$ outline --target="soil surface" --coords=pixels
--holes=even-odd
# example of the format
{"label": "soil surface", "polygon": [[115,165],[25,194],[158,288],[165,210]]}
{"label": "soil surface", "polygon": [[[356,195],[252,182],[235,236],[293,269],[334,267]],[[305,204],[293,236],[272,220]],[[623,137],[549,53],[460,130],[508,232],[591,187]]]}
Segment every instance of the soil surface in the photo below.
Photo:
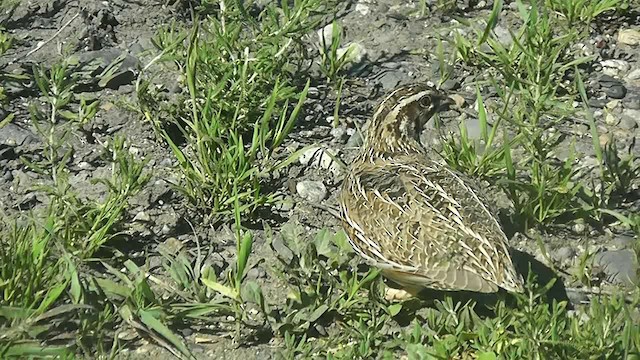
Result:
{"label": "soil surface", "polygon": [[[0,61],[13,74],[30,73],[32,64],[50,64],[64,57],[73,56],[82,62],[103,58],[105,65],[122,55],[126,60],[106,87],[89,81],[82,88],[83,95],[102,100],[96,118],[69,138],[74,151],[67,166],[72,172],[71,184],[77,192],[88,198],[99,198],[106,189],[88,180],[109,175],[110,167],[103,159],[103,142],[117,135],[124,135],[137,157],[150,159],[147,166],[152,179],[131,205],[124,230],[129,240],[124,251],[161,275],[159,247],[173,245],[191,250],[195,248],[197,234],[200,245],[207,248],[218,268],[225,269],[234,262],[236,244],[229,226],[214,227],[193,223],[185,201],[169,184],[179,176],[173,155],[154,134],[152,126],[129,108],[136,106],[135,80],[140,71],[157,53],[150,40],[158,26],[175,21],[189,25],[189,11],[179,3],[149,0],[127,1],[63,1],[32,0],[23,2],[9,18],[6,27],[16,40],[13,47]],[[345,32],[345,42],[359,43],[366,53],[360,64],[353,66],[341,100],[339,128],[332,125],[336,94],[320,78],[313,82],[305,113],[284,146],[295,150],[314,143],[330,149],[348,165],[362,141],[355,129],[365,126],[375,104],[388,91],[400,84],[419,81],[438,82],[439,64],[434,52],[440,39],[448,40],[460,22],[437,12],[424,16],[417,15],[418,3],[395,0],[373,0],[343,4],[337,16]],[[624,28],[638,29],[638,24],[601,22],[583,42],[585,51],[599,56],[586,80],[603,142],[615,137],[620,148],[637,154],[640,118],[640,47],[618,43],[617,33]],[[633,248],[634,234],[614,227],[599,230],[582,223],[570,223],[551,233],[517,234],[517,224],[513,225],[511,245],[522,252],[522,256],[559,269],[568,269],[574,266],[586,248],[597,252],[596,260],[602,267],[602,287],[628,284],[628,277],[636,278],[638,263]],[[20,159],[42,157],[43,143],[35,133],[29,114],[29,104],[43,105],[34,84],[27,84],[26,88],[7,88],[10,100],[9,107],[0,111],[0,120],[10,111],[17,115],[13,121],[0,129],[0,211],[6,213],[27,212],[44,205],[32,187],[40,181],[40,175],[28,170]],[[322,151],[308,154],[284,173],[279,191],[284,198],[284,203],[262,212],[255,223],[269,222],[276,230],[287,223],[300,224],[311,233],[324,228],[338,230],[341,224],[325,207],[336,207],[343,172],[328,161],[318,161]],[[274,341],[257,341],[254,346],[234,347],[230,335],[208,335],[196,329],[183,329],[182,334],[200,359],[259,359],[275,357],[278,344]],[[473,83],[480,72],[459,66],[443,87],[465,99],[464,110],[451,110],[440,118],[445,128],[455,132],[463,111],[467,114],[467,126],[471,137],[479,138],[479,127],[473,106],[477,94]],[[268,263],[273,262],[274,252],[265,243],[264,229],[256,225],[253,262],[262,262],[252,270],[251,277],[260,282],[269,301],[282,297],[284,286],[269,272]],[[560,146],[556,156],[562,160],[574,140],[576,150],[586,155],[578,161],[585,166],[594,163],[595,157],[586,119],[575,119],[566,125],[566,146]],[[121,356],[133,358],[174,358],[169,352],[142,339],[138,347],[126,350]],[[471,22],[480,22],[487,18],[493,4],[483,2],[458,4],[459,14]],[[507,5],[495,32],[510,42],[508,29],[517,29],[515,7]],[[507,218],[511,205],[495,184],[484,184]],[[422,142],[438,145],[439,134],[434,125],[427,125]],[[482,94],[489,103],[496,92],[486,87]],[[313,32],[307,39],[311,45],[317,38]],[[541,252],[538,240],[544,244],[547,254]],[[567,277],[566,288],[574,286]]]}

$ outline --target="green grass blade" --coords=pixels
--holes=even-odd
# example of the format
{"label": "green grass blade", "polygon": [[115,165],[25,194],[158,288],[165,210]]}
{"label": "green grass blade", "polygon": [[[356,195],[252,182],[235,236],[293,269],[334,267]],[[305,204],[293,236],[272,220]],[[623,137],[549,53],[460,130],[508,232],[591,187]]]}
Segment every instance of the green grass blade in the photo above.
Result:
{"label": "green grass blade", "polygon": [[147,327],[155,332],[161,336],[177,349],[186,357],[191,359],[194,358],[190,350],[186,346],[180,338],[174,333],[163,323],[155,317],[152,313],[142,309],[138,310],[141,320]]}

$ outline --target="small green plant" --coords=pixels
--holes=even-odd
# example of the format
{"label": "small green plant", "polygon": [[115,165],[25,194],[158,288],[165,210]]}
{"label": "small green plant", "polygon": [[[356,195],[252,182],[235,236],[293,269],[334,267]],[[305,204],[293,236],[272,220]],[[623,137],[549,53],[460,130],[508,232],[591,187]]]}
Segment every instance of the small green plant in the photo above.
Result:
{"label": "small green plant", "polygon": [[[115,238],[129,201],[147,182],[148,176],[143,174],[144,162],[137,161],[129,152],[124,140],[118,137],[105,145],[105,164],[112,164],[111,179],[94,179],[92,186],[102,182],[106,190],[103,199],[90,199],[78,196],[78,189],[69,182],[68,160],[73,150],[69,142],[69,134],[80,125],[90,121],[97,111],[97,102],[78,100],[73,92],[75,77],[64,64],[57,64],[48,69],[40,67],[34,69],[35,81],[45,100],[45,107],[31,106],[31,113],[34,127],[42,139],[43,147],[42,156],[32,154],[22,158],[25,165],[40,176],[39,183],[32,189],[47,198],[46,206],[37,208],[27,217],[12,216],[0,223],[0,242],[2,262],[0,266],[0,286],[3,296],[0,300],[0,357],[60,356],[67,357],[77,352],[84,352],[88,355],[116,351],[118,342],[110,331],[119,320],[116,316],[115,305],[107,298],[99,296],[104,294],[92,275],[77,270],[92,260],[106,244]],[[75,345],[55,345],[55,338],[70,332],[78,337]]]}
{"label": "small green plant", "polygon": [[[333,233],[325,229],[318,232],[311,242],[307,239],[301,227],[291,224],[282,228],[280,236],[272,237],[269,241],[279,261],[273,269],[273,274],[290,284],[285,306],[279,308],[280,315],[277,323],[273,325],[275,331],[288,339],[285,351],[291,354],[300,354],[300,347],[310,347],[316,351],[328,346],[333,347],[340,343],[340,339],[328,339],[329,343],[301,345],[308,333],[318,326],[334,319],[354,327],[356,332],[344,336],[355,336],[364,340],[376,336],[376,328],[388,317],[387,306],[381,298],[379,271],[374,269],[364,272],[357,272],[349,263],[352,258],[352,251],[344,232]],[[366,357],[371,355],[372,347],[367,347],[368,339],[357,352]],[[400,308],[395,305],[390,312],[396,315]],[[367,326],[374,327],[367,330]]]}
{"label": "small green plant", "polygon": [[632,185],[640,173],[640,167],[637,156],[630,152],[624,159],[620,158],[615,140],[602,147],[599,140],[598,128],[593,116],[588,110],[586,92],[581,76],[577,75],[577,86],[589,123],[594,151],[598,164],[599,181],[588,188],[584,188],[582,196],[584,202],[583,207],[591,219],[602,224],[603,220],[603,215],[611,216],[637,231],[637,225],[634,221],[635,213],[628,217],[619,211],[613,210],[617,207],[626,207],[625,200],[632,190]]}
{"label": "small green plant", "polygon": [[284,1],[282,10],[268,5],[258,20],[251,18],[237,2],[227,7],[216,17],[211,17],[201,25],[192,29],[186,50],[182,45],[183,34],[172,27],[159,33],[154,42],[164,51],[158,59],[172,59],[183,72],[188,95],[173,102],[161,101],[146,81],[139,83],[138,94],[144,115],[155,127],[158,134],[169,146],[177,160],[183,176],[178,186],[197,208],[212,216],[215,221],[225,215],[232,215],[237,197],[241,213],[245,215],[275,199],[269,194],[262,191],[261,180],[278,166],[274,159],[275,151],[292,129],[306,96],[308,85],[294,81],[291,72],[295,70],[295,52],[299,44],[293,41],[299,32],[318,24],[311,14],[320,7],[316,0],[306,0],[295,3],[295,8],[290,8]]}
{"label": "small green plant", "polygon": [[[515,138],[503,144],[504,149],[499,152],[504,160],[507,180],[500,183],[515,205],[516,219],[525,227],[542,225],[546,226],[578,217],[598,217],[597,205],[586,211],[581,196],[590,190],[577,180],[581,174],[575,165],[578,156],[572,148],[565,161],[553,161],[554,154],[562,137],[554,128],[573,115],[575,111],[570,104],[580,91],[580,65],[591,61],[590,57],[580,56],[571,50],[571,46],[579,37],[579,32],[570,28],[559,37],[555,33],[558,25],[566,20],[536,1],[528,8],[518,0],[517,4],[522,23],[519,33],[511,33],[512,43],[508,46],[497,40],[492,33],[501,9],[501,2],[495,2],[493,11],[484,30],[477,34],[477,42],[470,41],[457,34],[454,39],[460,60],[489,70],[487,83],[498,90],[501,102],[497,115],[505,120],[505,130],[514,129]],[[471,154],[476,150],[469,146],[448,147],[448,158],[463,164],[472,171],[476,157]],[[522,154],[515,163],[511,154],[515,152]],[[564,81],[570,73],[576,79],[571,82]],[[486,44],[490,51],[480,50],[480,44]],[[478,112],[486,111],[481,105]]]}
{"label": "small green plant", "polygon": [[[13,39],[8,34],[4,28],[0,24],[0,57],[11,47]],[[7,106],[7,97],[5,88],[1,85],[0,86],[0,105]],[[0,67],[0,83],[4,85],[8,78],[8,74],[3,71],[3,67]],[[0,119],[0,128],[6,123],[10,122],[13,116],[14,115],[8,114],[4,119]],[[0,6],[0,10],[1,8],[4,6]]]}
{"label": "small green plant", "polygon": [[[228,274],[227,282],[229,285],[223,285],[214,278],[203,277],[201,280],[206,286],[223,295],[231,302],[231,307],[233,308],[236,322],[236,340],[239,340],[241,333],[241,325],[246,322],[247,316],[245,305],[246,300],[257,304],[264,315],[268,313],[267,306],[262,293],[260,286],[253,281],[245,282],[245,277],[248,270],[249,260],[252,249],[253,241],[253,236],[251,232],[242,230],[241,221],[241,212],[239,198],[235,196],[234,218],[235,216],[235,232],[237,244],[236,249],[236,259],[235,266]],[[237,187],[233,190],[237,193]]]}
{"label": "small green plant", "polygon": [[324,33],[324,29],[319,32],[319,47],[320,59],[319,63],[320,69],[323,74],[331,84],[338,82],[339,74],[344,68],[346,64],[352,61],[351,56],[357,49],[353,48],[357,45],[352,44],[345,49],[341,48],[342,42],[342,27],[334,20],[331,25],[331,31],[330,38]]}
{"label": "small green plant", "polygon": [[561,14],[564,18],[568,27],[574,26],[580,24],[588,25],[598,16],[606,12],[611,11],[625,9],[629,7],[628,1],[622,0],[601,0],[597,1],[581,0],[546,0],[545,3],[547,7]]}
{"label": "small green plant", "polygon": [[[463,121],[459,127],[459,134],[446,136],[442,146],[441,155],[451,167],[461,172],[471,176],[483,178],[491,178],[505,173],[505,151],[509,151],[510,146],[499,147],[494,144],[496,135],[499,129],[503,117],[498,117],[497,121],[490,127],[487,120],[487,113],[482,96],[478,89],[477,93],[478,119],[481,133],[479,141],[474,141],[469,138],[466,125]],[[516,136],[508,142],[516,143],[520,137]]]}

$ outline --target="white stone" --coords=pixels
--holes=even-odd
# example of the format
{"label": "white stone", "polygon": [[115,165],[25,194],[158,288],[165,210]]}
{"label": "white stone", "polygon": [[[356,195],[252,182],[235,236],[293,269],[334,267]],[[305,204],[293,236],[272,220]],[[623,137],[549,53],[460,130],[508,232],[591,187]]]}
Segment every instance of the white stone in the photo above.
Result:
{"label": "white stone", "polygon": [[610,59],[601,62],[603,69],[603,73],[610,76],[618,76],[622,72],[626,72],[630,70],[630,66],[627,61],[616,59]]}
{"label": "white stone", "polygon": [[369,14],[370,13],[370,9],[368,5],[360,3],[358,3],[357,5],[356,3],[355,10],[358,12],[363,16],[365,16]]}
{"label": "white stone", "polygon": [[344,61],[349,64],[357,64],[362,62],[367,54],[367,50],[361,44],[357,43],[349,43],[349,44],[336,50],[336,54],[337,58]]}
{"label": "white stone", "polygon": [[332,149],[324,149],[320,147],[311,147],[302,153],[299,159],[300,164],[305,165],[316,167],[323,169],[327,169],[331,172],[337,177],[340,177],[343,173],[342,169],[339,165],[334,159],[338,154],[338,150]]}
{"label": "white stone", "polygon": [[607,113],[605,117],[605,123],[608,125],[616,125],[619,123],[619,119],[617,117],[610,113]]}
{"label": "white stone", "polygon": [[629,73],[626,77],[628,80],[635,81],[640,80],[640,67],[639,69],[635,69],[630,72]]}
{"label": "white stone", "polygon": [[[332,40],[333,26],[332,22],[316,32],[319,40],[319,44],[322,48],[323,44],[327,46],[327,47],[331,46]],[[337,25],[340,30],[340,27],[336,22],[336,27]]]}
{"label": "white stone", "polygon": [[146,222],[150,221],[150,216],[146,213],[143,211],[139,211],[135,216],[133,220],[136,221]]}
{"label": "white stone", "polygon": [[299,195],[306,200],[313,203],[318,203],[324,199],[327,194],[327,190],[324,184],[320,181],[301,181],[296,184],[296,190]]}
{"label": "white stone", "polygon": [[629,45],[636,45],[640,44],[640,31],[632,29],[621,29],[618,34],[618,40],[617,38],[618,43]]}

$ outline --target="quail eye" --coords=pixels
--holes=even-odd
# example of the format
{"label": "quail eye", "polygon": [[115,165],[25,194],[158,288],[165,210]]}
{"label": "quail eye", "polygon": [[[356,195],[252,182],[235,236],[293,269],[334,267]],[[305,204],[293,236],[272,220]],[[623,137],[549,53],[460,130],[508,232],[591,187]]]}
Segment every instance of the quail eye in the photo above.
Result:
{"label": "quail eye", "polygon": [[419,100],[421,101],[419,102],[422,107],[427,108],[431,106],[432,104],[431,98],[430,96],[426,96]]}

